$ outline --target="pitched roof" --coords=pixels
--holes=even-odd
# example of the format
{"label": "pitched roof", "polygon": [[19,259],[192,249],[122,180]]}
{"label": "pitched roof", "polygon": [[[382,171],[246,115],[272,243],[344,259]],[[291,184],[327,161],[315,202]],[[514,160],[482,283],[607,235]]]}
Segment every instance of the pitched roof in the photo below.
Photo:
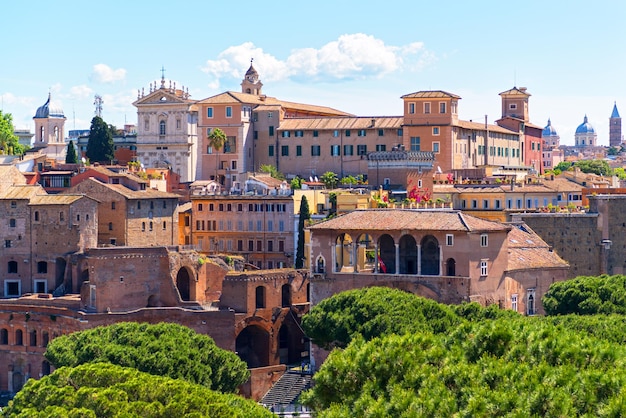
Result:
{"label": "pitched roof", "polygon": [[366,230],[387,231],[403,230],[438,231],[461,231],[470,232],[507,231],[511,227],[500,223],[479,218],[455,210],[428,210],[398,209],[369,209],[365,210],[356,210],[337,217],[311,226],[310,230],[325,230],[362,231]]}
{"label": "pitched roof", "polygon": [[307,130],[322,130],[345,129],[398,129],[402,127],[403,121],[403,116],[387,116],[383,117],[339,117],[317,118],[287,118],[282,120],[278,129],[281,130],[294,130],[298,129]]}
{"label": "pitched roof", "polygon": [[0,196],[0,199],[15,200],[29,200],[33,196],[40,194],[46,195],[46,191],[38,184],[36,185],[16,185],[9,187],[5,193]]}
{"label": "pitched roof", "polygon": [[33,196],[30,200],[29,205],[65,205],[73,203],[85,197],[90,198],[82,194],[55,194],[53,195],[39,195]]}
{"label": "pitched roof", "polygon": [[[481,130],[485,131],[485,124],[476,122],[459,120],[455,125],[465,129],[476,130],[480,131]],[[497,132],[512,135],[519,135],[519,133],[503,127],[496,125],[487,124],[487,127],[490,132]]]}
{"label": "pitched roof", "polygon": [[401,96],[402,99],[409,98],[452,98],[461,99],[461,97],[451,93],[445,91],[439,90],[432,91],[420,91],[408,94]]}
{"label": "pitched roof", "polygon": [[544,241],[529,227],[525,224],[515,224],[508,234],[508,250],[509,254],[508,258],[507,271],[549,268],[566,268],[570,265],[552,251],[549,245]]}

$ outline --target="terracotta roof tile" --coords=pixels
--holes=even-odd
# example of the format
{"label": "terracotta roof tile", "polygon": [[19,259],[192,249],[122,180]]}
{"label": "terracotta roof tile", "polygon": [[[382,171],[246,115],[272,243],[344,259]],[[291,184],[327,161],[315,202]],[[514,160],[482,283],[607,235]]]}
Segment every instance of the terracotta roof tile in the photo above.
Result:
{"label": "terracotta roof tile", "polygon": [[500,223],[486,220],[465,214],[459,211],[447,210],[422,210],[400,209],[369,209],[365,210],[356,210],[329,220],[310,226],[311,230],[342,230],[346,231],[353,230],[391,231],[400,230],[421,230],[481,232],[488,231],[505,231],[511,228]]}
{"label": "terracotta roof tile", "polygon": [[29,205],[65,205],[73,203],[78,200],[87,196],[80,194],[56,194],[52,195],[41,195],[33,196],[30,200]]}
{"label": "terracotta roof tile", "polygon": [[[391,117],[340,117],[318,118],[287,118],[282,121],[279,127],[280,131],[301,129],[304,130],[322,130],[345,129],[398,129],[402,127],[403,121],[403,117],[399,116]],[[374,124],[372,127],[372,120],[374,120]]]}
{"label": "terracotta roof tile", "polygon": [[566,268],[570,265],[550,249],[549,245],[544,241],[529,227],[525,224],[517,224],[508,232],[508,249],[509,253],[507,271],[548,268]]}
{"label": "terracotta roof tile", "polygon": [[40,194],[44,195],[48,193],[38,184],[36,185],[16,185],[9,187],[4,194],[0,196],[1,199],[16,199],[14,200],[24,199],[28,200],[33,196]]}
{"label": "terracotta roof tile", "polygon": [[408,94],[401,96],[402,99],[409,98],[452,98],[461,99],[461,97],[451,93],[445,91],[439,90],[432,91],[420,91]]}

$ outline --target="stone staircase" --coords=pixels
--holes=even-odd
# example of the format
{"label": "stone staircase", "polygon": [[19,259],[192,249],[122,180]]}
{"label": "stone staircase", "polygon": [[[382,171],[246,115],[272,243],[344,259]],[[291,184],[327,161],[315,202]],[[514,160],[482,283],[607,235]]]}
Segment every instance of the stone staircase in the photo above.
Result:
{"label": "stone staircase", "polygon": [[301,393],[302,392],[310,387],[311,383],[311,375],[307,373],[302,373],[299,371],[287,371],[272,387],[264,396],[260,402],[261,403],[268,406],[277,405],[286,405],[294,403]]}

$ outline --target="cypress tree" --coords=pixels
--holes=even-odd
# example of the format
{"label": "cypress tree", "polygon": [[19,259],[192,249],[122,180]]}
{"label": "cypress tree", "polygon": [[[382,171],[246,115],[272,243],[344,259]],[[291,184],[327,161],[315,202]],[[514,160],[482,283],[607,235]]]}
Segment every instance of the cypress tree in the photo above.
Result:
{"label": "cypress tree", "polygon": [[295,265],[296,268],[303,268],[305,256],[304,252],[305,236],[305,226],[306,220],[310,219],[310,214],[308,202],[306,196],[303,196],[301,202],[299,214],[298,235],[298,239],[296,256]]}
{"label": "cypress tree", "polygon": [[65,161],[67,163],[77,163],[78,161],[77,153],[76,152],[73,141],[71,141],[68,143]]}
{"label": "cypress tree", "polygon": [[104,121],[101,117],[96,116],[92,119],[86,155],[91,162],[111,163],[114,158],[114,144],[112,135],[108,125]]}

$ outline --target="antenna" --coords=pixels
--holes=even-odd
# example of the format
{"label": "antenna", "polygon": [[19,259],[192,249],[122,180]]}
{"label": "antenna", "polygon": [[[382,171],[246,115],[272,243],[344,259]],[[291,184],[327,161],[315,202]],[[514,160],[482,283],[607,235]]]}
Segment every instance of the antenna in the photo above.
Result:
{"label": "antenna", "polygon": [[101,96],[96,94],[95,97],[94,103],[95,107],[95,115],[99,117],[101,117],[102,113],[102,109],[103,101]]}

